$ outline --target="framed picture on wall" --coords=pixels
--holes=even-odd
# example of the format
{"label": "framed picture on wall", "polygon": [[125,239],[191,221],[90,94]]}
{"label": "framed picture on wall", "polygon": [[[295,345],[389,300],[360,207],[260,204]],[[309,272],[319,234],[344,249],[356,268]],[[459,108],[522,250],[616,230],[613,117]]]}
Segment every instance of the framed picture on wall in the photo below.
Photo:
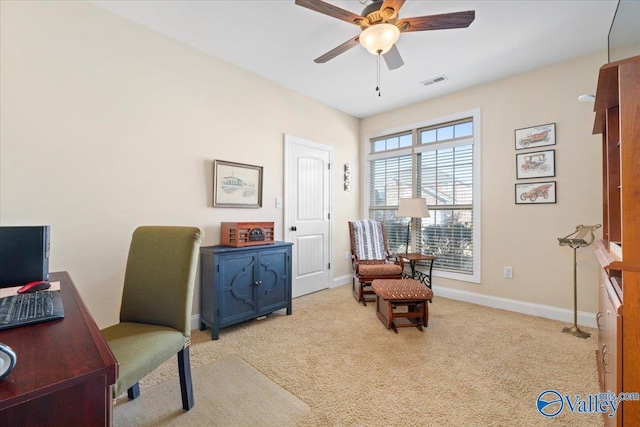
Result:
{"label": "framed picture on wall", "polygon": [[516,175],[517,179],[523,179],[547,177],[555,177],[555,150],[546,150],[544,151],[540,151],[518,154],[516,156]]}
{"label": "framed picture on wall", "polygon": [[551,123],[527,128],[519,129],[515,130],[515,149],[520,150],[530,148],[534,148],[543,146],[554,145],[556,144],[555,135],[555,123]]}
{"label": "framed picture on wall", "polygon": [[258,208],[262,207],[262,199],[263,167],[219,160],[214,160],[214,172],[213,207],[220,207],[251,208]]}
{"label": "framed picture on wall", "polygon": [[557,192],[556,187],[556,181],[550,181],[546,182],[541,182],[515,183],[515,204],[549,204],[556,203]]}

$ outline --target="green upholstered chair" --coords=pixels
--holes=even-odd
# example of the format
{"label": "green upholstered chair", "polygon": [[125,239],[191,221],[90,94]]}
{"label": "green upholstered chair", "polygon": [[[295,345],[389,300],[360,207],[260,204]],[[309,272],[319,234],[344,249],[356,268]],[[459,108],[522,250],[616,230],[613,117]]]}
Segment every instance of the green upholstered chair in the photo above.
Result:
{"label": "green upholstered chair", "polygon": [[177,354],[183,409],[190,410],[194,404],[191,378],[189,352],[190,338],[190,322],[194,284],[200,243],[204,232],[196,227],[158,226],[142,226],[135,230],[132,237],[126,268],[119,323],[101,331],[119,365],[118,378],[114,387],[114,399],[126,390],[130,400],[139,396],[139,381],[170,358]]}

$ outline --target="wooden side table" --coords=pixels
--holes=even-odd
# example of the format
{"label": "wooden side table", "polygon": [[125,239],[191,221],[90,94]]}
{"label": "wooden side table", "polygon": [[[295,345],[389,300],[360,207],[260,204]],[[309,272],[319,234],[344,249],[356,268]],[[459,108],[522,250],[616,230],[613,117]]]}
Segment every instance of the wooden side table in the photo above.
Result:
{"label": "wooden side table", "polygon": [[[418,253],[398,253],[397,255],[404,259],[408,261],[411,269],[411,276],[405,275],[409,278],[418,280],[425,285],[430,289],[432,288],[432,273],[433,263],[436,257],[431,255],[426,255]],[[416,261],[429,261],[429,273],[427,274],[416,270]]]}

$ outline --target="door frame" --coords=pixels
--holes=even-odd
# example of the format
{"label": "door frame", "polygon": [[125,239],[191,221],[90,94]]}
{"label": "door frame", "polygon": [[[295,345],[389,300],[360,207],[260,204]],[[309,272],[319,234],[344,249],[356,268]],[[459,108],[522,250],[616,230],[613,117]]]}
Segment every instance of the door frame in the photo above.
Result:
{"label": "door frame", "polygon": [[[289,163],[290,145],[295,144],[328,152],[329,154],[329,193],[328,197],[329,209],[329,226],[327,238],[328,252],[329,263],[334,264],[333,259],[333,246],[332,241],[334,218],[335,218],[334,209],[334,150],[332,146],[288,134],[284,134],[284,194],[283,199],[284,219],[283,240],[292,243],[287,237],[287,232],[291,225],[291,219],[288,212],[287,205],[289,198],[291,189],[289,175]],[[328,288],[331,288],[334,280],[334,265],[329,270],[329,278]],[[293,282],[295,279],[292,274],[292,290],[295,285]]]}

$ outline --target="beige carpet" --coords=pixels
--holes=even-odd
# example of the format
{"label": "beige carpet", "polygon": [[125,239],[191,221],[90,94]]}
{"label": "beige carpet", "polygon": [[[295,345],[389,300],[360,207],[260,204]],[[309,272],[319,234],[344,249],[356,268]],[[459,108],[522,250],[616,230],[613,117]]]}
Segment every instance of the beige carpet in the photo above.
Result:
{"label": "beige carpet", "polygon": [[[348,285],[295,299],[291,317],[280,311],[266,318],[222,329],[219,340],[210,340],[210,330],[193,332],[191,355],[194,374],[196,409],[208,409],[207,394],[214,395],[227,387],[235,387],[228,375],[221,379],[223,385],[203,391],[199,389],[198,369],[228,355],[237,355],[309,406],[311,411],[303,418],[288,425],[262,418],[267,424],[302,426],[519,426],[603,426],[602,416],[598,414],[575,414],[565,410],[556,418],[546,419],[537,412],[536,399],[543,390],[554,389],[563,394],[584,396],[598,392],[595,351],[597,345],[596,330],[585,328],[593,337],[581,339],[560,332],[568,324],[436,297],[431,305],[429,326],[423,333],[414,328],[401,328],[397,334],[386,329],[376,317],[374,305],[361,306],[353,299]],[[177,383],[174,379],[176,396],[171,403],[158,402],[144,409],[147,414],[162,413],[167,405],[176,418],[159,420],[156,424],[179,425],[179,419],[192,414],[182,413]],[[162,366],[141,383],[141,400],[153,385],[177,376],[176,359]],[[235,422],[216,418],[216,411],[212,406],[203,418],[190,422],[191,426],[210,425],[241,425]],[[117,407],[117,411],[127,410],[131,402]],[[241,420],[245,409],[238,409],[236,420]]]}
{"label": "beige carpet", "polygon": [[308,414],[310,409],[305,403],[276,384],[239,357],[227,355],[203,367],[192,370],[194,385],[194,393],[197,398],[196,405],[189,411],[182,411],[179,381],[177,377],[144,390],[144,394],[139,398],[131,401],[124,397],[119,399],[114,409],[114,426],[244,426],[248,427],[259,426],[269,427],[276,425],[282,426],[291,425]]}

